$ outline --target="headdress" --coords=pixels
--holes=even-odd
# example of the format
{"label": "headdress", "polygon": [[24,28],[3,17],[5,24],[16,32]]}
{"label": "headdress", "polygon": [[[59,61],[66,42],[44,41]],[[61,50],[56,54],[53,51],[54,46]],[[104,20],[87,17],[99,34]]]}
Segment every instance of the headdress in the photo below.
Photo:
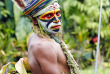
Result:
{"label": "headdress", "polygon": [[36,13],[38,12],[47,6],[52,4],[58,1],[56,0],[28,0],[27,3],[27,4],[23,12],[24,12],[25,15],[31,15],[31,16]]}
{"label": "headdress", "polygon": [[25,15],[30,15],[30,16],[34,15],[34,14],[39,12],[39,11],[52,4],[58,1],[56,0],[26,0],[26,2],[23,0],[11,0],[16,4],[17,4],[18,7],[22,10]]}
{"label": "headdress", "polygon": [[26,2],[23,0],[11,0],[23,11],[24,10],[26,6]]}

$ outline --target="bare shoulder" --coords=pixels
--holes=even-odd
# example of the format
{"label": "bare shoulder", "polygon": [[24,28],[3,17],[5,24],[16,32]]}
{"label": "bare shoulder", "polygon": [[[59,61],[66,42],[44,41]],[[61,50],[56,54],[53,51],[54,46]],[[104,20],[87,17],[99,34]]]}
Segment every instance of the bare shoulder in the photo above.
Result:
{"label": "bare shoulder", "polygon": [[[37,42],[31,45],[31,49],[35,52],[41,53],[49,53],[50,50],[51,52],[54,50],[54,46],[51,44],[53,43],[47,40],[43,41],[44,40]],[[47,52],[47,51],[48,51],[49,52]]]}
{"label": "bare shoulder", "polygon": [[[60,73],[57,61],[57,54],[55,50],[56,47],[55,46],[53,42],[47,39],[43,38],[35,37],[33,34],[33,36],[30,40],[29,45],[28,49],[29,47],[29,53],[30,51],[32,56],[33,55],[35,60],[37,60],[37,61],[40,65],[43,72],[43,73],[48,74],[60,74]],[[51,70],[52,69],[54,70]]]}
{"label": "bare shoulder", "polygon": [[44,53],[42,54],[46,53],[50,53],[46,51],[53,51],[54,47],[51,41],[47,39],[43,38],[39,38],[36,34],[32,34],[29,39],[28,47],[29,49],[30,50],[37,53]]}

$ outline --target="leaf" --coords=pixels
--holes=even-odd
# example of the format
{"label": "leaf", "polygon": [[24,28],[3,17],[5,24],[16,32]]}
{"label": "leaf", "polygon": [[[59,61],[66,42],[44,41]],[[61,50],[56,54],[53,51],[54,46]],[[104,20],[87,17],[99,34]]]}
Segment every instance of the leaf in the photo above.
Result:
{"label": "leaf", "polygon": [[5,50],[0,50],[0,52],[1,52],[4,57],[6,54],[4,51]]}
{"label": "leaf", "polygon": [[32,25],[31,21],[30,23],[28,18],[21,18],[18,24],[17,24],[15,33],[17,38],[18,42],[23,42],[26,38],[28,34],[28,33],[32,31],[31,29],[30,29]]}
{"label": "leaf", "polygon": [[5,0],[5,4],[6,8],[10,13],[10,16],[13,17],[13,4],[12,0]]}
{"label": "leaf", "polygon": [[26,71],[30,71],[30,66],[27,58],[25,56],[23,59],[23,64],[26,70]]}
{"label": "leaf", "polygon": [[2,9],[1,14],[2,15],[5,17],[7,17],[10,13],[8,10]]}
{"label": "leaf", "polygon": [[9,62],[9,63],[3,66],[0,71],[0,74],[4,74],[7,68],[10,64],[15,64],[15,62]]}
{"label": "leaf", "polygon": [[27,74],[26,70],[23,64],[23,58],[21,58],[15,65],[15,67],[18,72],[18,73],[23,74]]}
{"label": "leaf", "polygon": [[17,7],[14,3],[13,7],[14,15],[15,24],[17,24],[20,19],[21,13],[20,15],[21,11],[18,7],[17,9]]}
{"label": "leaf", "polygon": [[4,6],[4,3],[0,1],[0,6]]}
{"label": "leaf", "polygon": [[92,52],[88,52],[84,54],[84,58],[87,60],[91,59]]}

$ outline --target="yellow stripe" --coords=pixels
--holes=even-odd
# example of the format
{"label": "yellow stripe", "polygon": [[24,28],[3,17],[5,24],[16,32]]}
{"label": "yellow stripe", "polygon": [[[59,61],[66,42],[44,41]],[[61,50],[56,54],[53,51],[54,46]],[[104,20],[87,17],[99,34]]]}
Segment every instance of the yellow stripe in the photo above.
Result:
{"label": "yellow stripe", "polygon": [[[47,14],[49,13],[53,13],[53,14],[61,10],[59,9],[54,9],[56,10],[49,11],[43,14],[39,17],[39,19],[44,20],[50,20],[48,19],[40,18]],[[50,19],[54,17],[55,16],[51,17]]]}
{"label": "yellow stripe", "polygon": [[[38,4],[40,5],[43,2],[47,0],[41,1],[36,4],[34,6],[28,10],[24,14],[27,14],[32,11],[33,9],[38,6]],[[40,3],[41,2],[41,3]],[[40,3],[40,4],[39,4]]]}

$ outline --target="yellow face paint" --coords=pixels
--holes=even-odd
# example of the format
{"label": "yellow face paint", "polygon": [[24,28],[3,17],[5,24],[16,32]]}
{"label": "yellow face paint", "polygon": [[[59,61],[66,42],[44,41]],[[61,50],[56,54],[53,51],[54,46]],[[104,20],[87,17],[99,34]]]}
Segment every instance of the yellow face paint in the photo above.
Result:
{"label": "yellow face paint", "polygon": [[59,17],[61,16],[60,9],[54,9],[56,10],[49,11],[43,14],[39,17],[39,19],[44,20],[49,20],[53,18],[54,16],[55,18],[55,14],[58,18]]}

